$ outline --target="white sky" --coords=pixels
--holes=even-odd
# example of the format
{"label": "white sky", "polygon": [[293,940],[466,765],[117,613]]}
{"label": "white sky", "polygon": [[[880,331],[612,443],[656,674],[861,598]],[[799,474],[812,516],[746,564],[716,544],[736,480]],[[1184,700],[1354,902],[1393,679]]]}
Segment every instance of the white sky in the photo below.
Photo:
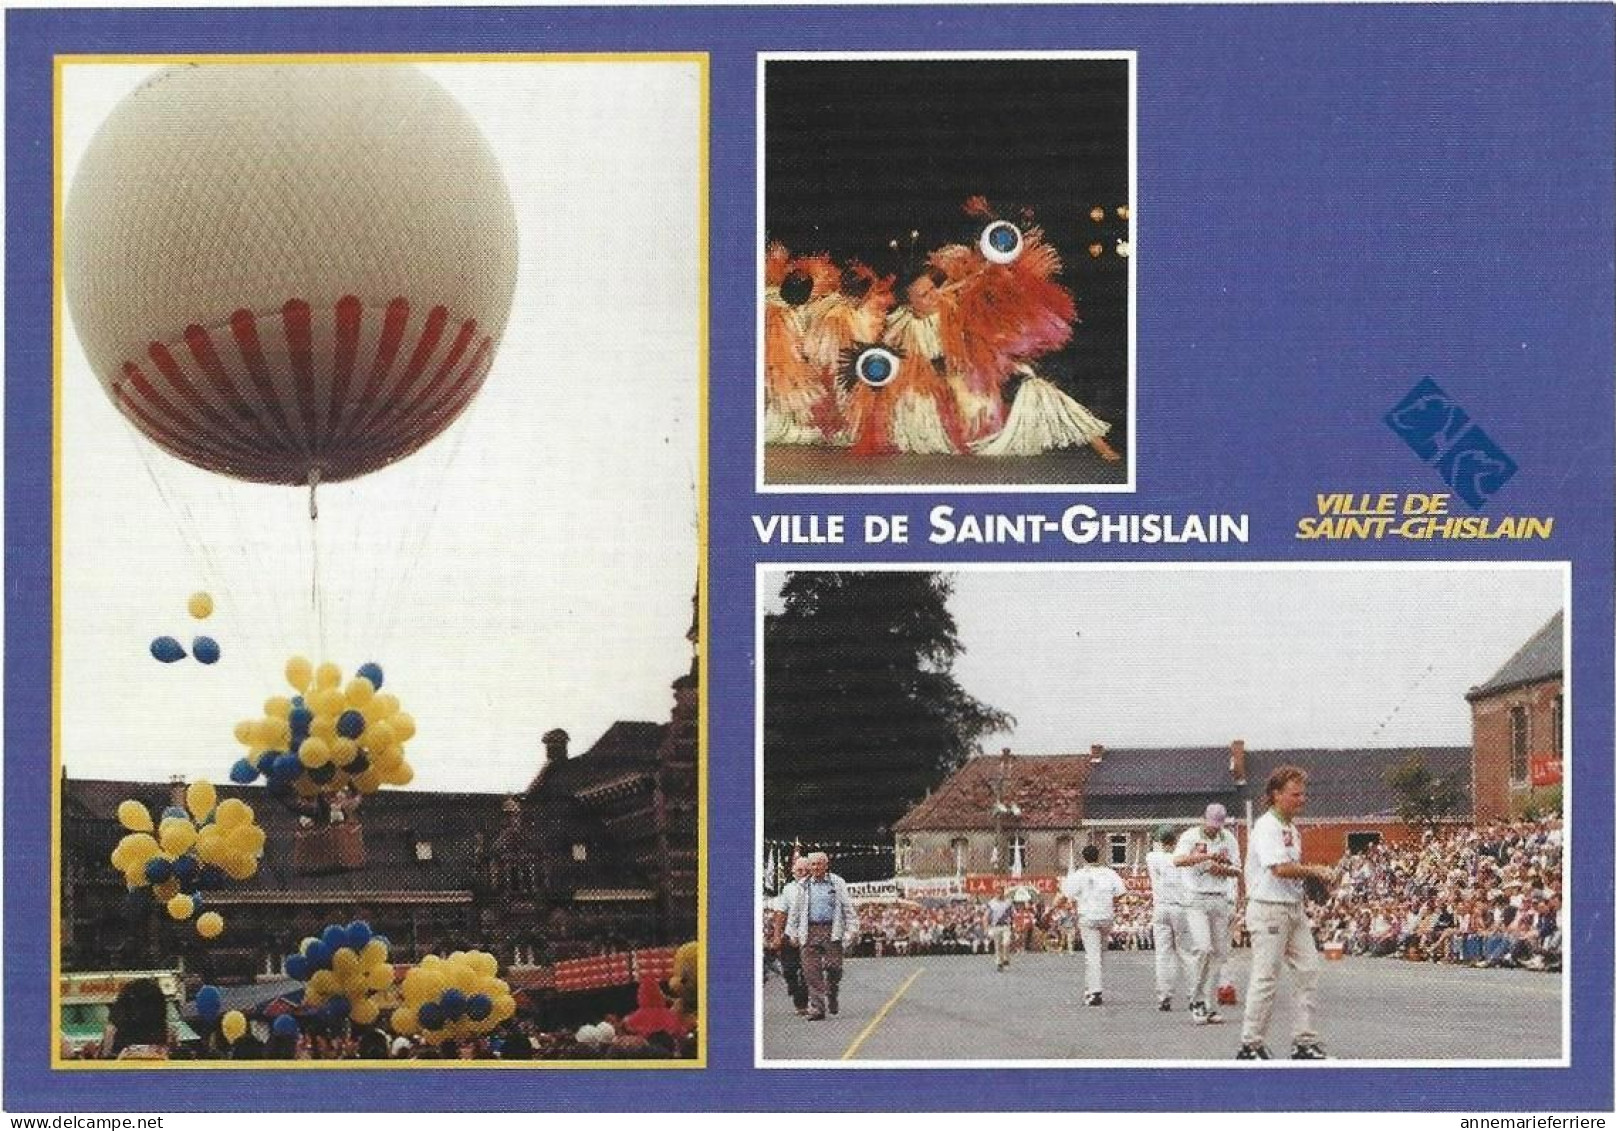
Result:
{"label": "white sky", "polygon": [[[374,659],[419,728],[407,751],[418,789],[521,789],[540,765],[543,732],[562,726],[580,753],[616,719],[667,720],[673,680],[689,667],[691,600],[697,580],[701,177],[700,69],[694,62],[646,63],[462,63],[424,67],[473,114],[498,155],[516,205],[521,257],[512,313],[495,362],[473,407],[429,447],[383,472],[321,489],[318,534],[324,637],[310,597],[314,552],[304,491],[251,485],[199,471],[157,450],[118,415],[88,367],[64,311],[63,380],[62,752],[70,776],[165,780],[173,773],[222,781],[241,751],[231,735],[237,720],[260,715],[266,697],[290,693],[281,674],[291,654],[337,661],[346,674]],[[69,180],[99,122],[153,67],[76,64],[65,68],[64,159]],[[172,634],[187,645],[198,631],[217,638],[224,652],[219,664],[158,664],[147,651],[153,637]],[[213,593],[218,609],[205,623],[190,619],[185,600],[197,589]]]}
{"label": "white sky", "polygon": [[[1074,753],[1096,742],[1112,747],[1217,746],[1242,737],[1251,748],[1469,745],[1472,726],[1464,692],[1488,678],[1563,605],[1563,573],[1559,567],[1428,568],[1284,566],[1202,569],[1177,565],[1166,569],[957,570],[951,607],[966,651],[955,663],[956,678],[968,693],[1017,717],[1014,733],[987,737],[982,744],[990,754],[1005,745],[1025,755]],[[766,591],[774,595],[784,575],[772,575]]]}

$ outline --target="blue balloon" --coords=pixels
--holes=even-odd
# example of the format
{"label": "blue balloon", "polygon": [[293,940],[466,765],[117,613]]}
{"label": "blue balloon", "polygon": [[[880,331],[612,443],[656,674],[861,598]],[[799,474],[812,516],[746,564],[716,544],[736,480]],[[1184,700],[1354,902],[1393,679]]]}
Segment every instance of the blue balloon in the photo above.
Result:
{"label": "blue balloon", "polygon": [[342,737],[350,739],[357,739],[363,732],[365,728],[365,720],[363,714],[357,710],[350,709],[340,714],[336,727],[337,733]]}
{"label": "blue balloon", "polygon": [[296,706],[289,712],[288,721],[294,732],[301,728],[305,733],[313,720],[315,714],[306,706]]}
{"label": "blue balloon", "polygon": [[479,993],[468,997],[466,1001],[466,1015],[473,1020],[481,1021],[490,1016],[493,1006],[492,1001],[487,995]]}
{"label": "blue balloon", "polygon": [[308,775],[313,782],[322,785],[327,784],[335,778],[338,768],[333,763],[327,763],[316,768],[307,770]]}
{"label": "blue balloon", "polygon": [[459,989],[450,988],[444,992],[441,998],[442,1009],[445,1017],[451,1020],[457,1019],[465,1013],[466,997]]}
{"label": "blue balloon", "polygon": [[342,925],[332,924],[324,928],[319,938],[333,953],[346,945],[346,930]]}
{"label": "blue balloon", "polygon": [[267,776],[276,759],[280,757],[287,752],[279,750],[266,750],[258,753],[256,767],[259,771]]}
{"label": "blue balloon", "polygon": [[150,645],[150,652],[154,658],[166,664],[176,662],[185,658],[186,653],[182,645],[174,638],[170,636],[160,636],[152,641]]}
{"label": "blue balloon", "polygon": [[348,925],[346,932],[346,944],[357,953],[365,947],[374,936],[369,924],[364,921],[356,921]]}
{"label": "blue balloon", "polygon": [[286,957],[284,961],[284,969],[287,977],[300,981],[307,981],[311,973],[307,959],[301,954],[293,954]]}
{"label": "blue balloon", "polygon": [[183,884],[188,883],[194,879],[199,867],[197,859],[188,854],[178,857],[173,861],[172,870],[173,876]]}
{"label": "blue balloon", "polygon": [[300,1029],[296,1019],[290,1015],[284,1014],[274,1019],[271,1027],[272,1033],[277,1036],[286,1037],[295,1037],[299,1035]]}
{"label": "blue balloon", "polygon": [[201,912],[204,905],[204,899],[201,891],[194,891],[189,893],[193,904],[193,915]]}
{"label": "blue balloon", "polygon": [[420,1006],[417,1012],[417,1020],[423,1029],[434,1031],[443,1027],[445,1019],[442,1007],[436,1003],[429,1002]]}
{"label": "blue balloon", "polygon": [[204,985],[198,991],[195,1000],[198,1015],[204,1019],[210,1019],[219,1015],[222,1005],[222,999],[220,991],[217,987],[210,985]]}
{"label": "blue balloon", "polygon": [[229,773],[230,778],[234,783],[243,785],[252,783],[259,777],[259,770],[245,757],[236,761],[232,766]]}
{"label": "blue balloon", "polygon": [[306,703],[303,696],[300,694],[293,697],[291,701],[291,709],[301,709],[306,707]]}
{"label": "blue balloon", "polygon": [[383,672],[380,666],[373,662],[367,662],[359,667],[356,671],[356,675],[369,681],[378,691],[383,685]]}
{"label": "blue balloon", "polygon": [[145,875],[149,883],[160,884],[171,878],[173,871],[172,863],[166,858],[159,855],[149,860],[145,867]]}
{"label": "blue balloon", "polygon": [[205,863],[199,871],[196,882],[198,888],[207,887],[216,887],[226,882],[228,876],[219,867]]}
{"label": "blue balloon", "polygon": [[318,939],[310,943],[304,952],[304,956],[311,972],[328,968],[330,964],[332,955],[331,949],[322,939]]}
{"label": "blue balloon", "polygon": [[347,1018],[351,1011],[351,1003],[348,998],[339,996],[329,999],[324,1006],[325,1013],[330,1017],[339,1021]]}
{"label": "blue balloon", "polygon": [[205,636],[199,636],[193,639],[192,653],[200,663],[210,665],[218,661],[221,655],[221,648],[213,638]]}
{"label": "blue balloon", "polygon": [[275,759],[270,768],[269,775],[273,782],[283,785],[289,785],[291,781],[295,780],[301,772],[302,766],[296,755],[290,754],[280,754]]}
{"label": "blue balloon", "polygon": [[190,816],[187,810],[181,806],[169,806],[163,810],[159,823],[163,820],[174,818],[190,821]]}
{"label": "blue balloon", "polygon": [[369,766],[368,757],[362,753],[358,753],[351,761],[346,768],[347,772],[352,776],[356,777],[365,771]]}

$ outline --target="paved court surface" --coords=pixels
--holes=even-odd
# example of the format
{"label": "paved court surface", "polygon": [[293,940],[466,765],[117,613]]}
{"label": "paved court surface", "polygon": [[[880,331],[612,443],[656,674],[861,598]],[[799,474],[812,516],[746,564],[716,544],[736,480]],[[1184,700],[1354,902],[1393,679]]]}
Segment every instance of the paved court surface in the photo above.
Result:
{"label": "paved court surface", "polygon": [[[847,959],[839,1016],[811,1023],[797,1016],[777,975],[762,988],[765,1061],[928,1061],[1153,1060],[1218,1062],[1232,1059],[1238,1047],[1241,1006],[1225,1010],[1222,1026],[1192,1026],[1180,1000],[1167,1015],[1155,1009],[1152,952],[1111,952],[1106,957],[1105,1005],[1083,1005],[1081,955],[1017,954],[1008,972],[996,974],[992,957],[956,955]],[[1346,1060],[1556,1060],[1561,1054],[1562,976],[1519,970],[1481,970],[1390,959],[1350,958],[1322,966],[1319,1025],[1331,1058]],[[1270,1047],[1278,1057],[1288,1052],[1292,1013],[1284,984],[1270,1030]],[[1248,963],[1245,951],[1236,951],[1231,966],[1243,999]]]}

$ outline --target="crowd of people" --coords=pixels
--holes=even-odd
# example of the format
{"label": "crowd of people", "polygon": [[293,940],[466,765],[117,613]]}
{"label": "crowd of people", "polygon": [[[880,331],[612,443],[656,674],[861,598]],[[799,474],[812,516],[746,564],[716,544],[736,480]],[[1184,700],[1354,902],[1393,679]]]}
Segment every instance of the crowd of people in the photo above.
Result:
{"label": "crowd of people", "polygon": [[[1337,867],[1338,883],[1329,901],[1312,909],[1318,944],[1338,944],[1347,955],[1400,957],[1476,966],[1558,970],[1561,963],[1562,820],[1553,818],[1436,830],[1408,842],[1378,844],[1344,857]],[[990,896],[957,894],[945,897],[859,900],[858,930],[846,947],[847,955],[867,957],[995,953],[993,936],[985,915]],[[1082,949],[1073,908],[1045,896],[1016,902],[1010,921],[1013,947],[1030,952],[1077,952]],[[1107,943],[1110,950],[1149,950],[1155,948],[1151,892],[1131,889],[1115,901],[1116,917]],[[1234,907],[1230,944],[1238,948],[1250,945],[1243,894]]]}
{"label": "crowd of people", "polygon": [[531,1020],[516,1018],[475,1039],[430,1041],[395,1034],[378,1027],[338,1024],[319,1031],[260,1023],[228,1041],[220,1025],[193,1022],[201,1036],[183,1040],[171,1022],[169,1002],[152,978],[141,978],[125,985],[111,1006],[103,1040],[63,1049],[64,1059],[83,1061],[105,1060],[234,1061],[267,1060],[306,1061],[545,1060],[657,1060],[694,1058],[697,1054],[696,1032],[684,1026],[649,1032],[634,1023],[637,1015],[606,1014],[599,1022],[572,1029],[546,1030]]}
{"label": "crowd of people", "polygon": [[1477,966],[1560,970],[1563,867],[1563,826],[1559,816],[1536,820],[1430,831],[1417,841],[1377,845],[1342,860],[1333,897],[1314,916],[1322,942],[1339,944],[1345,953]]}

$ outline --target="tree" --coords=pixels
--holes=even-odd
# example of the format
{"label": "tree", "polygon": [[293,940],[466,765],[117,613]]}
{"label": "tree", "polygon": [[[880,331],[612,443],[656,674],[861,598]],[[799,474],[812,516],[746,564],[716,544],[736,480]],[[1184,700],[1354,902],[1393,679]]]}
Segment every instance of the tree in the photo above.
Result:
{"label": "tree", "polygon": [[891,825],[970,755],[983,735],[1013,727],[1012,717],[978,701],[959,686],[952,673],[953,660],[964,651],[947,604],[953,581],[942,574],[916,572],[802,571],[789,575],[782,589],[783,611],[766,618],[764,648],[764,794],[766,835],[776,838],[891,846]]}
{"label": "tree", "polygon": [[1386,774],[1386,781],[1398,796],[1397,813],[1404,822],[1411,825],[1432,826],[1443,818],[1460,814],[1466,800],[1461,789],[1451,781],[1432,774],[1422,754],[1413,753]]}

